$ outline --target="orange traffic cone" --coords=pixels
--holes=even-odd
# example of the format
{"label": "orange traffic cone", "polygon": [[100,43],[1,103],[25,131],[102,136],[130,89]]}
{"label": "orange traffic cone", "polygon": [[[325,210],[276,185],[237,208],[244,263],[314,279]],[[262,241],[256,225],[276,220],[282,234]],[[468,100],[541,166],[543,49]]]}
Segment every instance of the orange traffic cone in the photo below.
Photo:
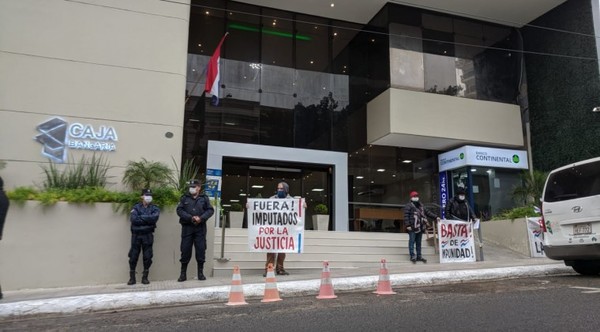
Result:
{"label": "orange traffic cone", "polygon": [[333,285],[332,284],[330,274],[329,264],[326,260],[323,263],[323,269],[321,279],[321,283],[319,295],[315,298],[320,299],[334,299],[338,297],[334,293]]}
{"label": "orange traffic cone", "polygon": [[379,295],[389,295],[396,294],[396,292],[392,292],[391,285],[388,272],[386,260],[385,259],[381,259],[381,264],[378,284],[377,289],[374,293],[378,294]]}
{"label": "orange traffic cone", "polygon": [[230,287],[229,302],[225,305],[242,305],[249,304],[245,300],[239,266],[235,265],[233,272],[231,288]]}
{"label": "orange traffic cone", "polygon": [[268,266],[268,270],[266,278],[265,288],[264,292],[264,296],[261,302],[270,302],[281,301],[277,287],[275,275],[273,268],[273,264],[271,262]]}

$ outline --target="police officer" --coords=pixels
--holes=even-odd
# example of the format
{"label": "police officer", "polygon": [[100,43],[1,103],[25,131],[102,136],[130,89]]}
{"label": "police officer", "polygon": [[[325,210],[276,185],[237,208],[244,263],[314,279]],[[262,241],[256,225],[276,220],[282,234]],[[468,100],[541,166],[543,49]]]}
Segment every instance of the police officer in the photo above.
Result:
{"label": "police officer", "polygon": [[176,210],[179,217],[179,222],[182,227],[180,251],[181,249],[181,272],[178,281],[181,282],[187,280],[186,272],[188,264],[191,258],[192,250],[193,245],[195,248],[195,257],[197,262],[198,274],[198,280],[207,280],[203,273],[203,269],[205,260],[206,242],[207,227],[206,223],[209,218],[214,214],[214,210],[210,203],[208,196],[201,194],[201,183],[197,180],[192,180],[188,182],[190,192],[182,196]]}
{"label": "police officer", "polygon": [[127,284],[132,285],[136,283],[135,272],[140,252],[140,248],[143,252],[143,265],[144,269],[142,279],[142,284],[149,284],[148,275],[151,264],[152,266],[154,233],[160,212],[159,208],[155,205],[151,204],[152,200],[152,193],[150,189],[142,189],[141,202],[135,204],[130,214],[131,230],[132,235],[131,242],[131,247],[129,253],[130,279]]}
{"label": "police officer", "polygon": [[[3,186],[3,180],[1,176],[0,178],[0,240],[2,240],[3,227],[4,227],[5,220],[9,206],[9,201],[4,191]],[[2,296],[1,286],[0,288],[0,299],[2,299],[3,295]]]}

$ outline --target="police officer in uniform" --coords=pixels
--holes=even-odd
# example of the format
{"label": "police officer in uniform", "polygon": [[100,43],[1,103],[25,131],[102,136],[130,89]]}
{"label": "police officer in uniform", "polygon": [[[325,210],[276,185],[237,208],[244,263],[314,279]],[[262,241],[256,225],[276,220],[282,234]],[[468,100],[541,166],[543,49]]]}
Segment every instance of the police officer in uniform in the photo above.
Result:
{"label": "police officer in uniform", "polygon": [[201,183],[197,180],[192,180],[188,182],[190,192],[182,196],[176,210],[179,217],[179,222],[182,227],[180,251],[181,249],[181,272],[178,281],[181,282],[187,280],[187,267],[191,257],[193,245],[195,248],[195,256],[198,268],[198,280],[207,280],[203,273],[203,269],[205,260],[206,242],[207,227],[206,223],[209,218],[214,214],[214,210],[210,203],[208,196],[201,194]]}
{"label": "police officer in uniform", "polygon": [[[0,179],[0,240],[2,240],[2,237],[3,229],[7,213],[9,206],[9,201],[3,189],[3,180],[1,176]],[[3,295],[2,296],[1,286],[0,288],[0,299],[2,299]]]}
{"label": "police officer in uniform", "polygon": [[154,233],[160,212],[159,208],[155,205],[151,204],[152,200],[152,193],[150,189],[142,189],[141,202],[135,204],[130,214],[131,230],[132,235],[131,240],[131,247],[129,253],[130,279],[127,284],[130,285],[136,284],[135,271],[141,249],[143,253],[143,265],[144,269],[142,279],[142,284],[149,284],[148,276],[150,266],[152,265]]}

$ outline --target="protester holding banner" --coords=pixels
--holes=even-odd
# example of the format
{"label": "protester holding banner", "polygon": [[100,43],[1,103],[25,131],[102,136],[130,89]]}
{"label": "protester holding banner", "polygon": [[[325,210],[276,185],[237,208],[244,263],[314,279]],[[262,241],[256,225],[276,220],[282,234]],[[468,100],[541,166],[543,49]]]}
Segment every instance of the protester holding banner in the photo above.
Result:
{"label": "protester holding banner", "polygon": [[[266,277],[267,269],[269,264],[273,264],[276,268],[276,275],[290,275],[284,268],[284,261],[286,257],[286,253],[279,253],[267,253],[267,260],[265,266],[265,272],[263,276]],[[293,198],[289,194],[289,185],[285,182],[279,182],[277,186],[277,193],[270,198],[277,198],[281,199],[286,198]],[[275,265],[275,260],[277,261]]]}
{"label": "protester holding banner", "polygon": [[474,212],[466,198],[466,191],[464,187],[458,187],[457,191],[455,196],[449,200],[446,206],[446,219],[454,220],[471,221],[475,221],[476,216]]}
{"label": "protester holding banner", "polygon": [[[428,224],[428,217],[439,221],[440,219],[436,214],[426,209],[419,201],[419,193],[413,190],[410,194],[410,202],[405,205],[404,212],[404,223],[409,234],[409,247],[410,261],[414,263],[417,261],[428,262],[422,255],[421,248],[422,235]],[[415,254],[415,246],[416,248],[416,257]]]}

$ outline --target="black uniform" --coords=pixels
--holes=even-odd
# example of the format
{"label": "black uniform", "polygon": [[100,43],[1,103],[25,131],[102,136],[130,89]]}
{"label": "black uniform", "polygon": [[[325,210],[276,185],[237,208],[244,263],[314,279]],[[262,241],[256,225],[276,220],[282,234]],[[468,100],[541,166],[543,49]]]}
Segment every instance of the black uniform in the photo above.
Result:
{"label": "black uniform", "polygon": [[449,219],[459,220],[466,221],[473,221],[476,217],[475,213],[469,204],[467,200],[459,200],[457,196],[455,196],[448,201],[446,208],[446,218]]}
{"label": "black uniform", "polygon": [[137,203],[133,208],[130,215],[131,229],[132,236],[131,239],[131,247],[129,253],[129,260],[130,270],[135,270],[141,249],[143,252],[143,260],[144,270],[148,270],[152,264],[153,252],[153,242],[154,238],[153,234],[159,217],[160,210],[156,205],[150,204],[146,207],[141,203]]}
{"label": "black uniform", "polygon": [[[204,195],[199,195],[195,198],[189,194],[184,194],[181,198],[176,210],[179,217],[179,222],[182,226],[181,239],[181,257],[180,262],[187,266],[191,258],[192,250],[192,244],[195,248],[195,257],[199,267],[203,265],[205,261],[206,239],[207,228],[206,221],[214,214],[214,210],[210,203],[208,196]],[[201,220],[200,224],[195,224],[191,221],[193,216],[199,216]]]}
{"label": "black uniform", "polygon": [[[3,180],[0,176],[0,239],[2,239],[2,237],[3,229],[7,213],[9,206],[9,201],[3,189]],[[0,289],[0,299],[2,299],[2,295],[1,286]]]}

